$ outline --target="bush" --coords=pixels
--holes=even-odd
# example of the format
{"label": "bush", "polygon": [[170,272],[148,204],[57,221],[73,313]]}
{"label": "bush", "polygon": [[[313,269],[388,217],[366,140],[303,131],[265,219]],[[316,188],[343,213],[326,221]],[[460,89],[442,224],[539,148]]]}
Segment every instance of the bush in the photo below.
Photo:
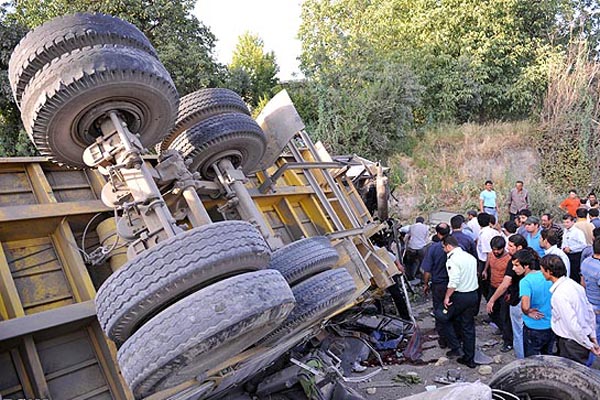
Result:
{"label": "bush", "polygon": [[584,192],[600,187],[600,177],[596,172],[600,166],[600,127],[598,123],[600,116],[600,63],[591,60],[589,49],[585,43],[573,43],[567,55],[561,62],[555,63],[551,69],[548,89],[540,119],[540,127],[537,138],[537,148],[541,157],[541,172],[546,181],[558,189],[564,192],[571,188],[577,188]]}

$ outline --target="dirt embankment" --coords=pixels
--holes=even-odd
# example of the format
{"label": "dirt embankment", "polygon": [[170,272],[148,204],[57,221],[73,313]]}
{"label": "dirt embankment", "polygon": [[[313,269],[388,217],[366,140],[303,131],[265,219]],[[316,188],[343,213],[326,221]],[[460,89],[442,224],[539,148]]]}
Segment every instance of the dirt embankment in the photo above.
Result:
{"label": "dirt embankment", "polygon": [[[553,211],[561,198],[551,191],[540,177],[538,152],[532,146],[535,133],[534,126],[526,122],[481,125],[468,124],[460,126],[448,126],[425,132],[415,148],[411,157],[400,155],[392,157],[389,161],[394,189],[392,202],[393,212],[402,221],[412,221],[415,216],[439,210],[451,210],[465,212],[469,209],[478,208],[478,197],[486,180],[492,180],[499,199],[499,205],[503,205],[510,190],[514,185],[516,180],[522,180],[530,193],[533,212]],[[508,216],[505,209],[501,207],[501,220]]]}

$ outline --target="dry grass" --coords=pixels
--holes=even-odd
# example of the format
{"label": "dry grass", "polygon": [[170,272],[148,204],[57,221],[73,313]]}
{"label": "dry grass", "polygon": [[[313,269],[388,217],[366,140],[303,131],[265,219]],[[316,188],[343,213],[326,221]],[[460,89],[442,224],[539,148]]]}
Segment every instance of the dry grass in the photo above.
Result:
{"label": "dry grass", "polygon": [[[538,170],[538,157],[533,145],[536,129],[531,123],[523,121],[511,123],[495,123],[483,125],[467,124],[459,126],[453,125],[442,125],[428,131],[420,138],[411,158],[404,155],[394,155],[389,162],[393,172],[392,179],[396,185],[395,196],[400,198],[399,213],[402,218],[411,218],[417,214],[443,209],[466,212],[470,208],[478,209],[479,195],[485,181],[489,179],[493,181],[499,198],[499,205],[503,205],[506,197],[516,180],[523,180],[529,191],[535,194],[533,209],[538,212],[553,210],[559,198],[551,193],[540,180]],[[506,218],[507,214],[500,216]]]}
{"label": "dry grass", "polygon": [[590,188],[600,189],[600,177],[597,173],[600,163],[600,63],[590,60],[590,53],[585,43],[574,43],[564,60],[551,68],[548,91],[544,102],[539,133],[539,150],[542,155],[542,168],[545,179],[557,187],[573,187],[584,190]]}

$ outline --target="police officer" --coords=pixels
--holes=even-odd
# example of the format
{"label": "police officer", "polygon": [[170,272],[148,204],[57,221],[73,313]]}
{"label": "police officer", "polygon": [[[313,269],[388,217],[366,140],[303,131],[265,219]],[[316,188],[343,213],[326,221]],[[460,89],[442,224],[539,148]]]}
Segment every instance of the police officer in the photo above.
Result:
{"label": "police officer", "polygon": [[462,349],[464,354],[456,361],[471,368],[477,367],[474,361],[475,349],[475,322],[474,318],[477,313],[478,299],[477,260],[471,255],[461,249],[455,237],[447,236],[442,241],[443,248],[447,255],[446,267],[449,279],[444,302],[444,308],[442,312],[445,316],[444,328],[450,349],[446,354],[450,357],[460,355],[460,343],[454,326],[458,326],[463,342]]}

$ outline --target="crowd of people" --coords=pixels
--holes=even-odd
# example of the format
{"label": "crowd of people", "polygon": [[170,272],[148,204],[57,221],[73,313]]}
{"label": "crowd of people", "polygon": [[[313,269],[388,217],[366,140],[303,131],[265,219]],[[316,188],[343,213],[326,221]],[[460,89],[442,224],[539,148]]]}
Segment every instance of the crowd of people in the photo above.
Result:
{"label": "crowd of people", "polygon": [[456,357],[458,362],[472,368],[476,366],[474,357],[477,338],[475,320],[484,299],[489,320],[497,326],[497,332],[502,338],[501,352],[514,352],[516,359],[536,355],[559,355],[589,366],[600,353],[600,223],[598,201],[593,193],[581,200],[575,190],[571,190],[568,197],[559,206],[565,213],[561,217],[562,226],[555,222],[553,214],[545,213],[539,217],[531,214],[529,194],[520,180],[508,195],[506,206],[509,219],[501,225],[498,220],[499,210],[497,198],[492,181],[485,181],[485,188],[480,194],[479,211],[469,210],[465,215],[455,215],[448,221],[437,224],[433,237],[429,240],[429,231],[422,217],[417,218],[416,223],[402,229],[408,234],[405,259],[406,273],[410,279],[421,278],[424,294],[432,296],[435,325],[440,347],[447,348],[448,357]]}

